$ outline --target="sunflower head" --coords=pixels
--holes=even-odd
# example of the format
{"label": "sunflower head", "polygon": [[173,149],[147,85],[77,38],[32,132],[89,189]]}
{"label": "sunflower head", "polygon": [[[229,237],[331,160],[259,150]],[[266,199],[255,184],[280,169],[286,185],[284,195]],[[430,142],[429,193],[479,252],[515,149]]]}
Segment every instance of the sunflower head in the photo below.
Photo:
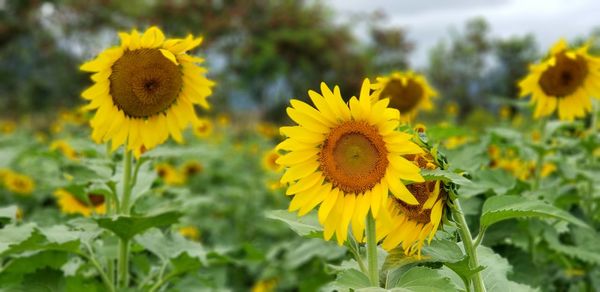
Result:
{"label": "sunflower head", "polygon": [[2,174],[5,187],[10,191],[16,194],[25,196],[31,194],[35,188],[35,184],[32,178],[26,175],[10,171],[7,171]]}
{"label": "sunflower head", "polygon": [[375,94],[379,99],[390,98],[389,106],[399,110],[403,121],[410,121],[415,117],[419,110],[430,110],[434,107],[430,99],[437,96],[437,92],[432,89],[423,75],[409,71],[407,72],[395,72],[387,76],[378,77],[376,82],[371,88],[375,90]]}
{"label": "sunflower head", "polygon": [[184,226],[179,228],[178,230],[179,234],[186,238],[187,238],[194,241],[199,241],[200,239],[200,231],[194,226],[190,226],[192,225],[188,226]]}
{"label": "sunflower head", "polygon": [[90,193],[86,194],[82,197],[77,196],[65,189],[57,189],[54,193],[61,212],[65,214],[79,214],[88,217],[94,214],[106,214],[106,204],[104,195]]}
{"label": "sunflower head", "polygon": [[521,96],[531,95],[531,102],[535,104],[534,119],[550,115],[557,110],[560,120],[572,120],[576,118],[585,116],[592,108],[591,96],[600,98],[600,59],[588,54],[588,44],[574,49],[569,48],[566,40],[562,39],[553,46],[546,58],[541,63],[531,65],[529,74],[520,82]]}
{"label": "sunflower head", "polygon": [[53,151],[57,151],[59,152],[66,157],[71,160],[77,160],[79,159],[79,155],[76,150],[71,147],[69,143],[65,140],[54,140],[50,145],[50,150]]}
{"label": "sunflower head", "polygon": [[213,131],[214,126],[212,121],[210,119],[204,118],[199,118],[193,125],[193,131],[196,136],[200,138],[205,138],[211,135]]}
{"label": "sunflower head", "polygon": [[[383,241],[382,246],[385,250],[390,250],[400,246],[407,255],[416,255],[420,257],[421,249],[426,240],[430,242],[437,230],[441,222],[445,204],[448,196],[442,181],[437,180],[410,184],[407,187],[419,203],[412,206],[403,201],[393,197],[389,200],[384,212],[378,219],[377,226],[377,239]],[[434,158],[428,151],[422,154],[412,155],[407,155],[406,158],[421,169],[438,169],[439,165]]]}
{"label": "sunflower head", "polygon": [[82,93],[82,97],[90,102],[84,110],[97,110],[90,123],[93,129],[92,138],[97,142],[105,142],[112,141],[113,150],[124,144],[138,156],[143,152],[138,150],[143,146],[148,150],[162,143],[170,136],[180,143],[183,139],[181,130],[197,120],[194,105],[199,105],[205,108],[209,108],[206,98],[211,94],[214,83],[203,76],[207,70],[195,64],[203,62],[203,59],[187,55],[186,52],[200,45],[202,39],[190,35],[182,39],[166,39],[162,31],[155,27],[151,27],[142,34],[135,30],[130,33],[119,33],[122,45],[105,50],[97,58],[82,65],[81,70],[95,73],[91,79],[96,83]]}
{"label": "sunflower head", "polygon": [[15,122],[11,120],[0,120],[0,132],[5,134],[9,134],[14,132],[17,126]]}
{"label": "sunflower head", "polygon": [[185,163],[182,168],[182,172],[184,173],[186,177],[194,176],[195,175],[202,172],[204,169],[204,167],[200,162],[193,160]]}
{"label": "sunflower head", "polygon": [[184,184],[186,179],[185,175],[176,169],[171,165],[167,163],[161,163],[157,165],[156,164],[155,168],[157,175],[168,185],[180,185]]}
{"label": "sunflower head", "polygon": [[272,150],[263,154],[262,161],[262,165],[265,170],[273,172],[278,172],[282,170],[282,166],[277,163],[277,159],[281,156],[276,150]]}
{"label": "sunflower head", "polygon": [[302,216],[319,205],[318,216],[320,222],[324,227],[324,238],[329,241],[335,233],[338,244],[342,244],[346,240],[349,224],[356,238],[363,239],[366,217],[369,212],[376,218],[380,212],[381,207],[388,201],[388,190],[395,197],[411,205],[419,204],[417,200],[404,185],[402,181],[423,181],[418,167],[407,160],[401,155],[421,153],[422,149],[411,141],[412,135],[397,131],[400,121],[399,111],[389,107],[390,99],[376,100],[371,92],[370,82],[367,78],[363,83],[359,98],[353,97],[349,99],[349,104],[345,103],[337,86],[332,90],[325,84],[321,83],[321,93],[309,90],[309,96],[315,107],[298,100],[291,100],[291,106],[287,110],[288,115],[298,125],[280,128],[281,134],[287,137],[276,149],[288,151],[276,161],[287,169],[281,179],[281,184],[289,184],[286,195],[294,195],[289,207],[290,212],[297,211]]}

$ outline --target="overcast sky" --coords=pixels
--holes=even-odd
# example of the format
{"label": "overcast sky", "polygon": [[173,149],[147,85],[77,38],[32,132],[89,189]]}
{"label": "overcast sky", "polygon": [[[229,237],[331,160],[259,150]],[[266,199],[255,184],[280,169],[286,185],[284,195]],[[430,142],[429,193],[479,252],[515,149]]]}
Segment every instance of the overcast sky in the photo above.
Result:
{"label": "overcast sky", "polygon": [[507,37],[513,35],[523,35],[529,32],[534,34],[541,49],[545,50],[560,37],[571,39],[577,36],[588,35],[592,28],[600,26],[600,1],[596,0],[420,0],[416,1],[406,0],[324,0],[334,9],[341,20],[348,19],[358,13],[368,12],[377,10],[384,11],[388,16],[389,25],[402,26],[408,30],[408,36],[417,46],[412,55],[411,64],[417,67],[426,65],[428,50],[441,39],[447,37],[450,29],[462,29],[466,20],[478,16],[482,16],[490,23],[492,36]]}

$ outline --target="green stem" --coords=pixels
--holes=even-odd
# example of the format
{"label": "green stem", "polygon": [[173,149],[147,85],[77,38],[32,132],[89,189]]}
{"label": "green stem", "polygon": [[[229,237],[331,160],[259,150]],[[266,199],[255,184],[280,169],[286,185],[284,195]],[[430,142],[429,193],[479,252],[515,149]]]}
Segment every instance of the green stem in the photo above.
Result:
{"label": "green stem", "polygon": [[364,274],[368,274],[368,270],[364,263],[363,259],[360,253],[360,249],[358,244],[354,237],[350,236],[348,237],[352,240],[349,244],[349,249],[355,258],[359,266],[359,267]]}
{"label": "green stem", "polygon": [[[130,215],[130,208],[129,204],[132,186],[131,181],[131,168],[132,162],[131,151],[125,150],[125,153],[123,161],[123,179],[122,183],[123,189],[122,194],[123,194],[121,202],[120,211],[121,215]],[[119,287],[124,288],[129,287],[129,241],[124,239],[119,239],[119,246],[118,268],[119,274]]]}
{"label": "green stem", "polygon": [[96,269],[99,272],[100,276],[108,291],[112,292],[116,291],[113,283],[104,271],[102,267],[98,262],[95,257],[93,250],[88,244],[85,244],[87,248],[90,255],[88,255],[82,252],[80,252],[76,253],[88,260]]}
{"label": "green stem", "polygon": [[[541,149],[538,155],[535,167],[534,179],[533,186],[533,190],[535,190],[539,189],[540,184],[541,180],[541,174],[544,161],[544,160],[546,153],[545,149]],[[543,118],[540,122],[540,139],[541,145],[545,145],[547,139],[545,131],[546,128],[547,118]]]}
{"label": "green stem", "polygon": [[377,245],[375,225],[375,220],[370,212],[367,218],[366,227],[367,247],[366,245],[367,252],[367,256],[369,276],[371,283],[374,287],[379,287],[379,274],[377,260]]}
{"label": "green stem", "polygon": [[[458,230],[464,246],[465,252],[467,254],[469,261],[469,267],[472,269],[477,269],[479,265],[476,248],[473,243],[473,241],[471,233],[466,222],[466,220],[458,199],[457,198],[453,200],[451,206],[452,214],[455,221],[458,225]],[[474,290],[477,292],[482,292],[486,291],[480,271],[478,271],[471,276],[471,280],[474,286]],[[484,235],[481,234],[478,236],[482,237]]]}

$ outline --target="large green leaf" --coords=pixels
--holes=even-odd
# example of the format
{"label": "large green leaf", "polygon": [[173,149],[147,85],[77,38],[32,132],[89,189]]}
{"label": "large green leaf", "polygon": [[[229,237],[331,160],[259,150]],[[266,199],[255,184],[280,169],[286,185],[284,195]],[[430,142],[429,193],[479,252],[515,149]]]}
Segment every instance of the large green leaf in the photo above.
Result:
{"label": "large green leaf", "polygon": [[436,270],[425,267],[414,267],[401,276],[396,286],[392,291],[405,292],[433,292],[458,291],[458,288],[454,285],[450,279],[443,276]]}
{"label": "large green leaf", "polygon": [[564,220],[579,226],[587,227],[586,224],[569,213],[563,210],[553,206],[543,201],[517,196],[496,196],[488,198],[484,203],[480,223],[483,228],[486,228],[495,223],[500,221],[514,218],[533,217],[537,217],[554,218]]}
{"label": "large green leaf", "polygon": [[434,261],[442,262],[447,263],[455,263],[461,261],[464,257],[463,253],[458,244],[452,241],[448,240],[434,240],[428,245],[424,246],[422,250],[424,255]]}
{"label": "large green leaf", "polygon": [[445,182],[452,182],[458,185],[467,185],[473,183],[468,179],[457,173],[447,170],[437,169],[431,170],[425,169],[421,171],[422,176],[427,180],[441,180]]}
{"label": "large green leaf", "polygon": [[285,210],[273,210],[271,211],[267,211],[265,217],[272,219],[279,220],[289,225],[290,228],[300,236],[315,236],[319,233],[323,231],[323,229],[320,225],[317,217],[314,212],[308,214],[302,217],[299,217],[295,214],[289,212]]}
{"label": "large green leaf", "polygon": [[341,272],[337,277],[337,278],[334,284],[340,288],[351,289],[355,289],[366,288],[371,286],[369,279],[366,275],[359,271],[355,269],[349,269]]}
{"label": "large green leaf", "polygon": [[174,259],[185,253],[191,257],[204,263],[206,263],[206,257],[207,253],[203,246],[200,243],[188,240],[176,234],[164,235],[158,228],[153,228],[143,233],[136,236],[135,241],[151,252],[156,255],[164,261],[171,259]]}
{"label": "large green leaf", "polygon": [[507,275],[512,272],[512,267],[506,259],[495,253],[491,248],[480,246],[477,248],[479,263],[486,268],[481,273],[486,289],[489,292],[522,291],[522,292],[531,291],[535,291],[535,289],[523,284],[508,280]]}
{"label": "large green leaf", "polygon": [[459,197],[469,197],[489,191],[492,191],[498,195],[504,195],[516,185],[516,179],[512,175],[505,171],[500,169],[484,169],[473,173],[474,178],[472,179],[473,183],[461,186],[459,193]]}
{"label": "large green leaf", "polygon": [[98,218],[94,219],[100,227],[107,229],[111,231],[124,240],[128,240],[137,235],[153,227],[160,227],[172,225],[177,222],[182,215],[180,212],[174,211],[168,211],[160,214],[144,216],[126,216],[122,215],[111,218]]}
{"label": "large green leaf", "polygon": [[12,205],[12,206],[1,207],[0,210],[0,228],[5,224],[7,224],[15,221],[17,217],[17,215],[18,209],[16,205]]}

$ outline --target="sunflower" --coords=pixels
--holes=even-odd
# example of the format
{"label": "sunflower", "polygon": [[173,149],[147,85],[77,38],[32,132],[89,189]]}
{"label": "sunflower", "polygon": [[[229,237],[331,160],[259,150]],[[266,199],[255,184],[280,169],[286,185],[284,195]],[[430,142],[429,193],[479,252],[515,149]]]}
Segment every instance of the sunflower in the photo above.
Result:
{"label": "sunflower", "polygon": [[88,218],[92,214],[106,214],[106,208],[105,199],[104,195],[98,194],[87,194],[87,201],[81,199],[68,191],[64,189],[57,189],[54,193],[54,195],[57,199],[61,212],[68,214],[80,214]]}
{"label": "sunflower", "polygon": [[282,170],[282,166],[277,163],[277,159],[281,156],[276,150],[272,150],[267,152],[263,155],[262,162],[263,169],[268,170],[266,171],[278,172]]}
{"label": "sunflower", "polygon": [[4,183],[7,189],[12,192],[21,195],[28,195],[32,193],[35,187],[35,183],[29,176],[10,171],[4,171],[2,175]]}
{"label": "sunflower", "polygon": [[204,77],[207,70],[195,64],[203,62],[201,58],[190,56],[185,53],[201,44],[202,40],[189,35],[184,39],[166,39],[161,30],[152,26],[141,35],[136,29],[129,33],[119,33],[122,45],[105,50],[97,58],[82,65],[81,70],[89,72],[97,72],[90,78],[96,83],[82,93],[83,98],[90,101],[85,110],[97,110],[90,123],[93,129],[92,137],[97,143],[112,141],[112,151],[125,144],[137,156],[141,155],[142,149],[148,150],[162,143],[170,136],[178,142],[183,142],[181,130],[197,120],[194,105],[197,104],[205,108],[209,108],[206,98],[212,93],[213,82]]}
{"label": "sunflower", "polygon": [[63,140],[54,140],[50,145],[50,150],[53,151],[57,151],[61,153],[66,157],[71,160],[77,160],[79,159],[79,155],[76,150],[75,150],[69,145],[67,141]]}
{"label": "sunflower", "polygon": [[410,71],[405,72],[395,72],[387,76],[377,78],[377,83],[373,84],[372,88],[375,92],[374,96],[376,96],[380,99],[390,98],[390,107],[391,107],[399,110],[403,121],[411,121],[421,109],[430,110],[434,107],[430,99],[436,97],[437,93],[428,83],[424,76]]}
{"label": "sunflower", "polygon": [[210,136],[214,128],[213,123],[210,119],[203,118],[199,118],[193,125],[193,131],[196,136],[200,138],[204,138]]}
{"label": "sunflower", "polygon": [[155,169],[158,176],[168,185],[181,185],[185,183],[186,178],[184,174],[179,171],[169,164],[165,163],[160,164],[156,165]]}
{"label": "sunflower", "polygon": [[264,279],[259,281],[254,284],[251,290],[251,292],[270,292],[275,291],[275,289],[277,285],[277,279],[273,278],[269,279]]}
{"label": "sunflower", "polygon": [[[422,247],[426,239],[430,242],[436,232],[441,221],[447,195],[440,181],[426,181],[428,182],[414,183],[407,186],[419,203],[415,205],[409,205],[405,202],[396,198],[391,198],[388,202],[387,206],[377,220],[376,231],[378,241],[383,240],[382,247],[387,250],[390,250],[400,246],[404,251],[406,255],[416,255],[420,257]],[[438,168],[431,154],[427,153],[423,154],[413,155],[406,156],[422,169],[434,169]]]}
{"label": "sunflower", "polygon": [[15,122],[11,120],[0,120],[0,132],[4,133],[5,134],[9,134],[14,132],[17,126]]}
{"label": "sunflower", "polygon": [[199,241],[200,239],[200,233],[198,229],[196,227],[192,226],[183,226],[178,229],[179,234],[186,238],[187,238],[194,241]]}
{"label": "sunflower", "polygon": [[318,215],[319,221],[324,227],[324,238],[329,241],[335,232],[338,244],[342,244],[346,239],[349,224],[356,238],[362,238],[368,213],[376,218],[380,212],[381,206],[387,204],[388,190],[398,199],[410,205],[419,204],[401,180],[423,181],[419,168],[405,159],[401,155],[423,152],[419,146],[410,141],[411,135],[396,131],[400,123],[400,115],[398,110],[388,107],[389,99],[383,99],[372,102],[375,98],[370,92],[370,83],[367,78],[362,85],[359,99],[352,97],[349,101],[349,107],[343,100],[338,86],[332,91],[325,83],[321,83],[321,94],[311,90],[308,94],[316,108],[298,100],[291,100],[291,107],[287,107],[287,114],[299,125],[279,128],[282,134],[287,137],[276,149],[290,151],[276,161],[287,168],[280,182],[291,184],[285,193],[293,196],[289,208],[290,212],[298,211],[299,216],[303,216],[320,204]]}
{"label": "sunflower", "polygon": [[204,169],[204,167],[200,162],[191,160],[187,162],[183,165],[181,170],[183,174],[187,177],[197,175],[195,174],[201,173]]}
{"label": "sunflower", "polygon": [[587,52],[589,45],[585,45],[575,49],[569,49],[566,41],[561,38],[551,49],[547,58],[540,63],[530,65],[529,73],[519,84],[521,91],[520,96],[532,95],[531,103],[535,103],[534,118],[538,118],[550,115],[557,109],[559,120],[572,120],[579,117],[584,117],[592,108],[591,95],[600,99],[600,58],[590,56]]}

